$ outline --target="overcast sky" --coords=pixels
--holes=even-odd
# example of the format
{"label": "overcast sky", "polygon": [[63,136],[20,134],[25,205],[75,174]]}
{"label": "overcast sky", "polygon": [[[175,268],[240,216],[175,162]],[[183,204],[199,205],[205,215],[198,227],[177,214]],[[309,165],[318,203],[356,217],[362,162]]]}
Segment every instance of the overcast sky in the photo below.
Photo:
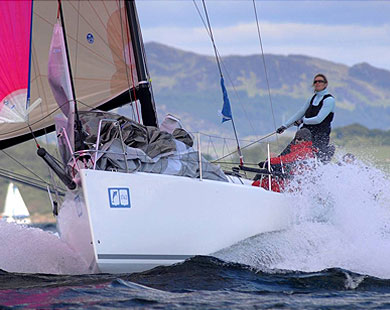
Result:
{"label": "overcast sky", "polygon": [[[351,65],[363,62],[367,62],[374,66],[390,70],[390,1],[270,1],[255,1],[261,30],[264,52],[281,55],[300,54],[322,58],[336,62]],[[209,55],[213,54],[212,45],[194,4],[192,0],[138,0],[137,5],[139,17],[145,42],[154,41],[186,50]],[[260,53],[260,48],[252,0],[207,0],[206,3],[217,46],[221,55],[246,55]],[[203,15],[203,7],[200,1],[196,0],[198,7]]]}

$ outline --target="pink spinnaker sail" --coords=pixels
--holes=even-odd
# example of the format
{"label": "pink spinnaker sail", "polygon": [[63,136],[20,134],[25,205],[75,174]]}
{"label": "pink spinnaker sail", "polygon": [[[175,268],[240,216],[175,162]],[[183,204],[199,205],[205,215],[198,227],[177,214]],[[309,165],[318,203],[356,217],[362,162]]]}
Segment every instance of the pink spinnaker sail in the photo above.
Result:
{"label": "pink spinnaker sail", "polygon": [[31,20],[32,0],[22,0],[18,1],[0,1],[0,96],[0,122],[23,122],[26,115],[27,94],[29,81],[30,38],[31,34]]}
{"label": "pink spinnaker sail", "polygon": [[[134,55],[131,45],[131,41],[127,32],[128,26],[124,1],[110,0],[61,0],[64,15],[64,19],[74,85],[80,111],[97,107],[133,87],[138,85],[137,75]],[[55,124],[52,116],[61,113],[48,81],[48,65],[53,28],[57,21],[58,1],[52,0],[33,0],[33,20],[31,58],[31,76],[30,80],[31,100],[31,105],[28,112],[28,125],[24,122],[0,122],[0,142],[27,134],[32,130],[35,131]],[[10,32],[8,28],[9,22],[17,14],[9,11],[8,6],[22,7],[24,11],[30,1],[20,0],[8,1],[0,0],[0,26]],[[0,55],[0,88],[11,79],[8,65]],[[15,41],[7,42],[0,33],[0,40],[4,43],[0,47],[2,51],[6,50],[12,55],[20,54],[18,47],[12,46],[7,50],[7,45],[15,45]],[[18,13],[16,20],[28,24],[31,19],[27,16],[23,17]],[[16,34],[7,34],[7,38],[12,39],[17,36],[18,31],[12,31]],[[34,109],[31,109],[40,97],[43,102]],[[15,65],[10,65],[11,71],[16,69]],[[19,78],[23,74],[14,72]],[[24,47],[29,48],[27,43]]]}

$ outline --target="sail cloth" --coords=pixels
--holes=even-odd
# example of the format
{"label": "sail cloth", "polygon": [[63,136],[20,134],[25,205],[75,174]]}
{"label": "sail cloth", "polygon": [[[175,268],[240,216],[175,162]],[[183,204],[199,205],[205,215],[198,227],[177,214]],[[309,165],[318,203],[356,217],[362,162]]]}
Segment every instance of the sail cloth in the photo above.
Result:
{"label": "sail cloth", "polygon": [[29,218],[30,214],[19,191],[17,186],[12,183],[10,183],[8,187],[5,204],[3,215],[3,219],[9,222],[15,222],[27,224],[31,222]]}
{"label": "sail cloth", "polygon": [[[122,116],[116,115],[112,113],[96,112],[81,112],[80,116],[83,126],[87,131],[87,136],[86,143],[94,147],[96,139],[99,121],[103,119],[113,119],[119,121],[125,146],[128,172],[140,171],[144,172],[184,176],[195,178],[199,178],[199,154],[191,147],[193,142],[189,134],[183,128],[176,128],[172,134],[160,130],[155,127],[144,126]],[[101,170],[117,170],[122,172],[126,172],[126,164],[121,141],[119,137],[118,127],[113,125],[113,122],[103,124],[100,136],[101,137],[99,150],[107,151],[113,153],[100,153],[97,162],[97,168]],[[211,163],[202,157],[202,178],[228,182],[228,180],[219,166]]]}
{"label": "sail cloth", "polygon": [[58,20],[54,27],[49,53],[48,68],[48,80],[55,99],[60,108],[66,117],[68,118],[72,115],[74,105],[73,100],[72,89],[65,44],[62,26]]}
{"label": "sail cloth", "polygon": [[[64,38],[63,28],[58,20],[54,27],[49,53],[48,68],[48,78],[51,89],[55,99],[63,114],[55,115],[56,131],[60,153],[64,161],[68,161],[71,156],[71,151],[74,147],[74,100],[72,90],[70,74],[68,64],[66,48]],[[67,137],[63,136],[66,132]]]}
{"label": "sail cloth", "polygon": [[[73,1],[61,0],[62,5],[71,63],[77,100],[82,102],[79,106],[79,110],[88,110],[99,106],[138,84],[133,51],[127,31],[128,25],[124,1]],[[31,67],[31,102],[42,97],[42,103],[29,114],[29,122],[33,131],[53,125],[53,115],[60,112],[48,82],[48,65],[49,51],[53,29],[57,21],[58,1],[35,1],[33,8],[32,50]],[[31,19],[26,12],[23,16],[17,13],[18,18],[10,18],[16,14],[8,9],[4,9],[7,4],[24,7],[32,1],[0,1],[0,28],[3,32],[0,36],[2,56],[0,58],[0,85],[6,84],[13,85],[22,83],[25,90],[27,83],[27,79],[21,71],[22,64],[28,64],[28,53],[21,50],[28,49],[28,39],[21,43],[22,30],[14,30],[18,33],[9,34],[12,28],[17,27],[24,29]],[[0,128],[0,141],[29,133],[29,129],[26,123],[1,123]],[[9,54],[18,55],[19,59],[4,61]],[[24,26],[16,26],[20,22],[25,22]],[[2,96],[6,96],[10,91],[2,92]]]}
{"label": "sail cloth", "polygon": [[28,1],[0,1],[0,122],[10,122],[14,123],[19,122],[25,122],[27,115],[27,96],[29,83],[30,38],[31,34],[32,0]]}

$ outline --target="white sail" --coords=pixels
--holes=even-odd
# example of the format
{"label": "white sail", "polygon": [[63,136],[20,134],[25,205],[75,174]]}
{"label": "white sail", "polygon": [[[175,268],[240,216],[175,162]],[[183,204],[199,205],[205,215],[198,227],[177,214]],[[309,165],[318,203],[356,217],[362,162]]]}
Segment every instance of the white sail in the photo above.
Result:
{"label": "white sail", "polygon": [[8,187],[4,210],[3,215],[3,219],[9,222],[15,222],[21,224],[30,224],[31,222],[30,218],[30,214],[23,199],[17,186],[12,183],[10,183]]}

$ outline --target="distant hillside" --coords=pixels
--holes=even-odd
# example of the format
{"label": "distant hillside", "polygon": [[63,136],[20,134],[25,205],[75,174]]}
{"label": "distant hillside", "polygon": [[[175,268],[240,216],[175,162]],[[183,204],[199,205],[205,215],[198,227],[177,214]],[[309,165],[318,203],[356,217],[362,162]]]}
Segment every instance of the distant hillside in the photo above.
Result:
{"label": "distant hillside", "polygon": [[[335,96],[337,106],[333,126],[344,126],[355,123],[359,123],[370,128],[390,129],[390,71],[376,68],[366,63],[362,63],[351,67],[321,59],[299,55],[280,56],[267,54],[265,57],[275,118],[276,127],[292,115],[312,94],[311,81],[316,73],[321,72],[328,76],[330,92]],[[231,125],[227,122],[221,126],[219,112],[222,107],[222,99],[216,62],[214,58],[180,50],[156,43],[146,43],[146,50],[158,111],[161,116],[169,112],[181,117],[187,127],[192,130],[204,130],[230,132]],[[272,131],[274,127],[263,64],[260,55],[250,56],[229,56],[223,58],[223,68],[231,102],[235,120],[240,136],[259,135]]]}
{"label": "distant hillside", "polygon": [[376,146],[390,146],[390,130],[384,131],[385,130],[373,129],[371,130],[359,124],[354,124],[344,127],[340,127],[333,130],[332,135],[332,139],[340,146],[350,145],[359,146],[365,145]]}

